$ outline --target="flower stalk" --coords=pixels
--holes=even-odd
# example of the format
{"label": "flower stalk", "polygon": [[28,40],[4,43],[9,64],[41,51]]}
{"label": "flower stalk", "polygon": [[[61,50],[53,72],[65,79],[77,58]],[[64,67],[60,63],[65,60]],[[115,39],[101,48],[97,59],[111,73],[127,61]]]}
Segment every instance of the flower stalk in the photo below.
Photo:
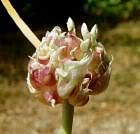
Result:
{"label": "flower stalk", "polygon": [[74,115],[74,106],[68,103],[70,102],[66,101],[68,100],[64,101],[62,105],[63,105],[62,112],[62,133],[65,134],[71,134],[72,132],[73,117]]}
{"label": "flower stalk", "polygon": [[6,9],[11,18],[13,19],[15,23],[24,35],[32,44],[36,49],[39,45],[40,43],[40,41],[37,37],[26,24],[21,18],[12,5],[9,0],[1,0],[1,1],[3,5]]}

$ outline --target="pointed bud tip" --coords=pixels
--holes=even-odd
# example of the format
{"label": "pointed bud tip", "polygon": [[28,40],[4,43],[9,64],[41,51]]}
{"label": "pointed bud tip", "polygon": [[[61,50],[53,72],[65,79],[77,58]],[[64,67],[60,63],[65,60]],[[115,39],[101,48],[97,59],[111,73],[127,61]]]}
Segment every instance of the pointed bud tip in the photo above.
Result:
{"label": "pointed bud tip", "polygon": [[90,36],[88,28],[86,24],[87,23],[83,23],[81,27],[81,33],[82,35],[84,40],[88,39],[89,37],[90,39]]}
{"label": "pointed bud tip", "polygon": [[83,30],[84,31],[88,31],[88,27],[87,27],[86,23],[83,23],[81,27],[81,32]]}
{"label": "pointed bud tip", "polygon": [[83,23],[81,27],[82,28],[84,28],[88,29],[86,23]]}
{"label": "pointed bud tip", "polygon": [[93,34],[97,35],[98,32],[98,28],[96,23],[92,28],[91,30],[91,34]]}
{"label": "pointed bud tip", "polygon": [[70,17],[69,16],[67,23],[72,22],[73,22],[72,18]]}
{"label": "pointed bud tip", "polygon": [[67,27],[69,32],[75,32],[75,26],[74,22],[71,17],[69,17],[67,23]]}

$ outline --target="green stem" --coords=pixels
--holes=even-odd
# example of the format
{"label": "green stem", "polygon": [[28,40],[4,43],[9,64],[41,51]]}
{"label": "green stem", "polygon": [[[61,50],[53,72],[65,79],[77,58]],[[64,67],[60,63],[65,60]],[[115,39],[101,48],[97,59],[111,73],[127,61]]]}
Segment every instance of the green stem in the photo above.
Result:
{"label": "green stem", "polygon": [[62,130],[63,132],[61,133],[66,134],[71,134],[72,130],[73,119],[74,111],[74,107],[70,104],[69,104],[67,100],[66,101],[65,100],[63,104],[62,117]]}

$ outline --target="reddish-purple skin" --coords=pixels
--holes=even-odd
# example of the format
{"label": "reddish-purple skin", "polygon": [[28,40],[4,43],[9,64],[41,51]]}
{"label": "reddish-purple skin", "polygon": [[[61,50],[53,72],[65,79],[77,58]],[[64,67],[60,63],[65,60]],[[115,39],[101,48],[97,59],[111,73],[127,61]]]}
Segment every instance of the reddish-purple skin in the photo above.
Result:
{"label": "reddish-purple skin", "polygon": [[[43,94],[44,102],[45,100],[47,104],[48,103],[53,99],[57,100],[56,101],[56,104],[61,103],[62,103],[63,99],[60,97],[59,96],[57,92],[57,81],[55,77],[55,68],[51,67],[51,68],[47,66],[49,61],[49,59],[45,60],[42,60],[38,59],[38,61],[35,61],[31,59],[31,60],[29,63],[29,69],[30,79],[32,86]],[[70,95],[69,100],[71,101],[75,101],[77,104],[78,105],[82,105],[86,104],[89,98],[88,95],[95,94],[97,94],[103,91],[107,88],[109,82],[110,76],[110,72],[106,71],[108,70],[108,68],[104,68],[105,66],[109,66],[108,63],[104,62],[103,61],[101,66],[99,66],[98,72],[95,71],[94,64],[98,64],[104,59],[102,59],[104,55],[103,51],[95,51],[93,54],[93,59],[90,64],[92,65],[89,68],[90,74],[86,74],[84,78],[89,78],[90,82],[88,87],[90,90],[89,94],[86,96],[79,96],[81,95],[77,94],[77,90],[72,90],[72,92]],[[67,47],[63,50],[62,57],[64,62],[69,59],[74,60],[78,60],[76,59],[71,59],[74,58],[70,56],[70,52],[73,48],[77,47],[76,53],[77,59],[81,52],[80,47],[80,43],[81,43],[80,39],[76,37],[76,35],[68,33],[65,38],[63,38],[60,40],[56,40],[55,42],[57,46],[65,46]],[[86,100],[78,104],[78,103],[78,99],[82,99],[82,98]],[[35,66],[32,64],[37,64],[38,67],[34,68],[33,66]],[[42,95],[39,92],[38,96]],[[37,62],[39,63],[34,63]],[[92,66],[93,64],[93,68]]]}

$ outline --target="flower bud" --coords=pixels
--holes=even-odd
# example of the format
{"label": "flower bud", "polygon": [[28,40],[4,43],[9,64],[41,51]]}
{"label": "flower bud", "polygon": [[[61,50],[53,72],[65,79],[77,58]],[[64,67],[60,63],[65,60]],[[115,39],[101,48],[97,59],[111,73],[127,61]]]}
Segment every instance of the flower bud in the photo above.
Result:
{"label": "flower bud", "polygon": [[81,29],[81,33],[82,35],[84,40],[89,39],[90,38],[90,34],[88,30],[87,25],[84,23],[83,22]]}
{"label": "flower bud", "polygon": [[75,25],[72,19],[69,17],[67,23],[67,27],[69,32],[71,32],[75,33]]}
{"label": "flower bud", "polygon": [[61,104],[64,100],[68,100],[69,103],[75,106],[81,106],[86,104],[89,99],[89,95],[94,95],[99,93],[103,91],[108,87],[111,71],[111,60],[107,54],[104,47],[100,43],[96,41],[97,33],[97,27],[95,24],[89,33],[87,26],[84,22],[81,28],[81,32],[83,40],[76,36],[74,23],[71,18],[69,18],[67,24],[68,29],[68,33],[61,31],[60,27],[55,27],[51,32],[47,32],[45,38],[44,36],[40,45],[35,52],[31,58],[30,56],[30,61],[28,65],[28,70],[27,83],[31,93],[32,93],[42,102],[53,107],[57,104]]}

